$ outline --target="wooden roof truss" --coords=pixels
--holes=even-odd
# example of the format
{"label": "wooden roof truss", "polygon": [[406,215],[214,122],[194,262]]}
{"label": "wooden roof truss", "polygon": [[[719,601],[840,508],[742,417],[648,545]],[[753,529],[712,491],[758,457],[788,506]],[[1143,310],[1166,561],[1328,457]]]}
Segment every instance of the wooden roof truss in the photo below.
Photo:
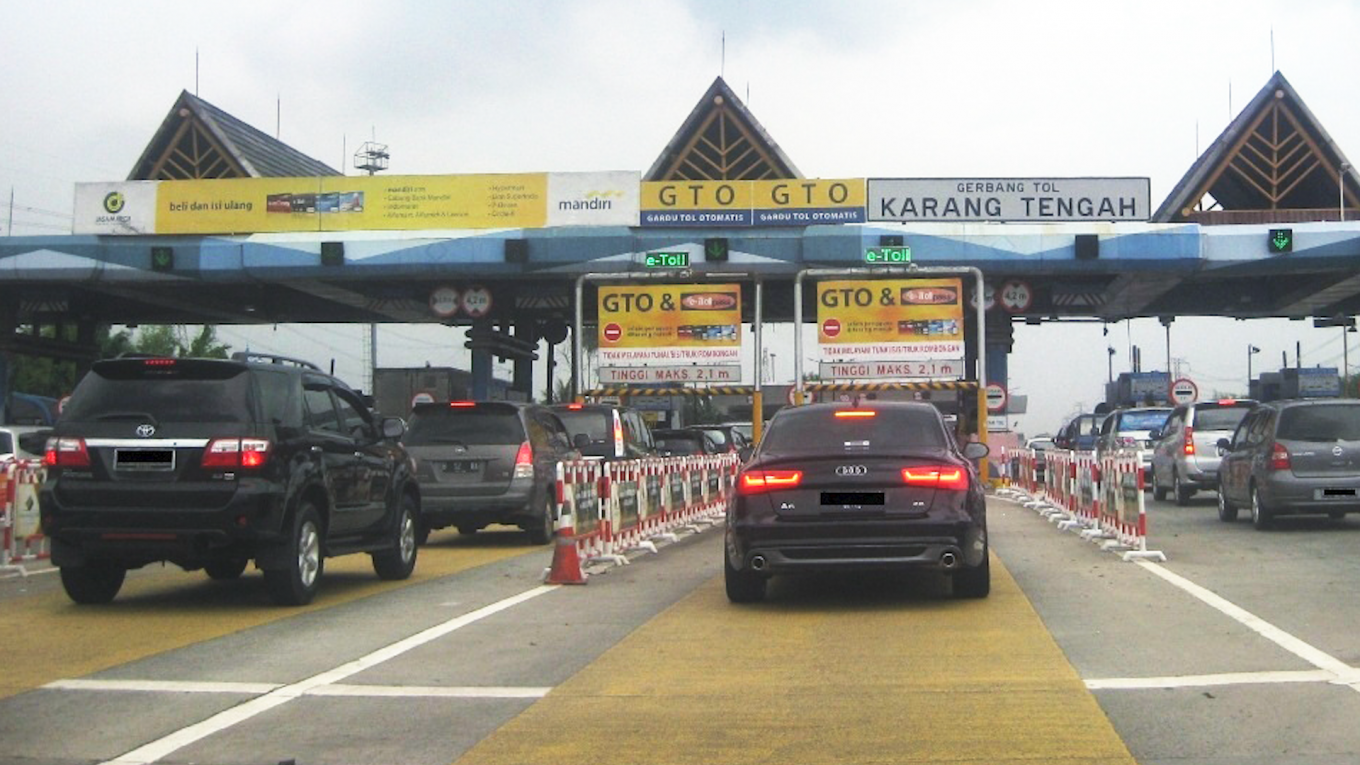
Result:
{"label": "wooden roof truss", "polygon": [[244,177],[248,175],[203,123],[191,114],[183,118],[167,148],[153,166],[148,178],[152,180],[180,180],[229,178]]}

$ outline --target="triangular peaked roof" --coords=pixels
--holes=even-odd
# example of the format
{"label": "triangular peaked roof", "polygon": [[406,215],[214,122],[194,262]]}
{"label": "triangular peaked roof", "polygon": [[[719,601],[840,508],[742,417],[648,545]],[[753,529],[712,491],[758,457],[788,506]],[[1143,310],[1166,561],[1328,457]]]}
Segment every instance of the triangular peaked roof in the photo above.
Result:
{"label": "triangular peaked roof", "polygon": [[722,78],[717,77],[643,178],[647,181],[682,180],[746,180],[802,178],[802,175]]}
{"label": "triangular peaked roof", "polygon": [[1292,221],[1337,219],[1339,212],[1341,184],[1344,177],[1346,210],[1354,210],[1360,201],[1360,176],[1286,79],[1278,70],[1246,107],[1195,162],[1152,217],[1155,222],[1195,221],[1205,223]]}
{"label": "triangular peaked roof", "polygon": [[302,153],[186,91],[182,92],[130,173],[127,180],[167,180],[251,177],[303,177],[343,175],[340,171]]}

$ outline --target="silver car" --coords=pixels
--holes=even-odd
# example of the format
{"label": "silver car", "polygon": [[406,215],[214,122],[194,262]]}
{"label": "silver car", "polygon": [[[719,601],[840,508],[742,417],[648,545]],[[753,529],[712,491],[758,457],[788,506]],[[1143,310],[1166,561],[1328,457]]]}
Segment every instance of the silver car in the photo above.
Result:
{"label": "silver car", "polygon": [[1217,489],[1220,459],[1216,445],[1219,439],[1229,437],[1256,402],[1249,399],[1219,399],[1221,400],[1182,404],[1174,410],[1160,430],[1150,434],[1153,441],[1152,466],[1152,489],[1155,500],[1164,500],[1170,492],[1178,505],[1184,506],[1197,491]]}
{"label": "silver car", "polygon": [[1145,483],[1150,483],[1150,475],[1152,452],[1151,432],[1161,428],[1172,411],[1171,407],[1138,407],[1111,411],[1102,422],[1095,447],[1096,457],[1121,449],[1136,449],[1140,454]]}
{"label": "silver car", "polygon": [[1360,400],[1342,399],[1278,401],[1259,405],[1248,413],[1230,439],[1222,439],[1217,443],[1223,458],[1220,465],[1219,516],[1226,523],[1236,519],[1239,507],[1249,507],[1255,528],[1268,529],[1276,517],[1289,514],[1325,514],[1338,520],[1348,513],[1360,512]]}

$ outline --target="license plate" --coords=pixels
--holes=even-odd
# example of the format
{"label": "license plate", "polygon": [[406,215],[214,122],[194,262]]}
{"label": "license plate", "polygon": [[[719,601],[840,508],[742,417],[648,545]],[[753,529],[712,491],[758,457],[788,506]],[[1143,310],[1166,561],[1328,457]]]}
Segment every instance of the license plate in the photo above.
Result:
{"label": "license plate", "polygon": [[449,461],[441,463],[441,467],[444,472],[456,474],[466,474],[479,472],[482,468],[482,463],[478,461]]}
{"label": "license plate", "polygon": [[1357,490],[1352,488],[1346,489],[1336,488],[1315,489],[1315,499],[1319,500],[1338,499],[1348,499],[1353,500],[1357,498]]}
{"label": "license plate", "polygon": [[821,501],[823,506],[831,505],[836,506],[883,506],[885,502],[885,496],[883,492],[822,492]]}
{"label": "license plate", "polygon": [[114,455],[114,469],[120,471],[173,471],[175,464],[175,451],[171,449],[116,449]]}

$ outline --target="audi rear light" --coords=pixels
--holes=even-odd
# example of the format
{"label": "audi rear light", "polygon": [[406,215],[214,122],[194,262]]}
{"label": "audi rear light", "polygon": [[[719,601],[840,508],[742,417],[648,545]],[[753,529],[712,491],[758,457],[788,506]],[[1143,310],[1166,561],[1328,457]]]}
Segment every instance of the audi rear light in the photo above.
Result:
{"label": "audi rear light", "polygon": [[201,461],[201,467],[215,469],[259,468],[265,465],[268,460],[271,444],[267,439],[237,438],[223,438],[210,441],[204,450]]}
{"label": "audi rear light", "polygon": [[969,479],[966,471],[963,467],[943,465],[933,465],[902,468],[903,481],[910,486],[956,491],[962,491],[968,489]]}
{"label": "audi rear light", "polygon": [[525,477],[532,478],[534,474],[533,455],[532,447],[530,442],[526,441],[521,444],[518,450],[515,458],[514,475],[517,479]]}
{"label": "audi rear light", "polygon": [[43,461],[44,465],[48,467],[77,468],[89,468],[91,463],[89,454],[84,439],[78,438],[49,438],[46,444]]}
{"label": "audi rear light", "polygon": [[1184,443],[1183,450],[1185,455],[1191,456],[1196,454],[1196,449],[1193,440],[1193,428],[1190,426],[1186,426],[1184,434]]}
{"label": "audi rear light", "polygon": [[742,495],[751,495],[779,489],[791,489],[799,486],[803,474],[802,470],[750,470],[741,474],[738,483],[738,493]]}
{"label": "audi rear light", "polygon": [[1268,462],[1268,469],[1274,471],[1286,471],[1292,468],[1290,455],[1286,447],[1279,443],[1275,443],[1272,448]]}

